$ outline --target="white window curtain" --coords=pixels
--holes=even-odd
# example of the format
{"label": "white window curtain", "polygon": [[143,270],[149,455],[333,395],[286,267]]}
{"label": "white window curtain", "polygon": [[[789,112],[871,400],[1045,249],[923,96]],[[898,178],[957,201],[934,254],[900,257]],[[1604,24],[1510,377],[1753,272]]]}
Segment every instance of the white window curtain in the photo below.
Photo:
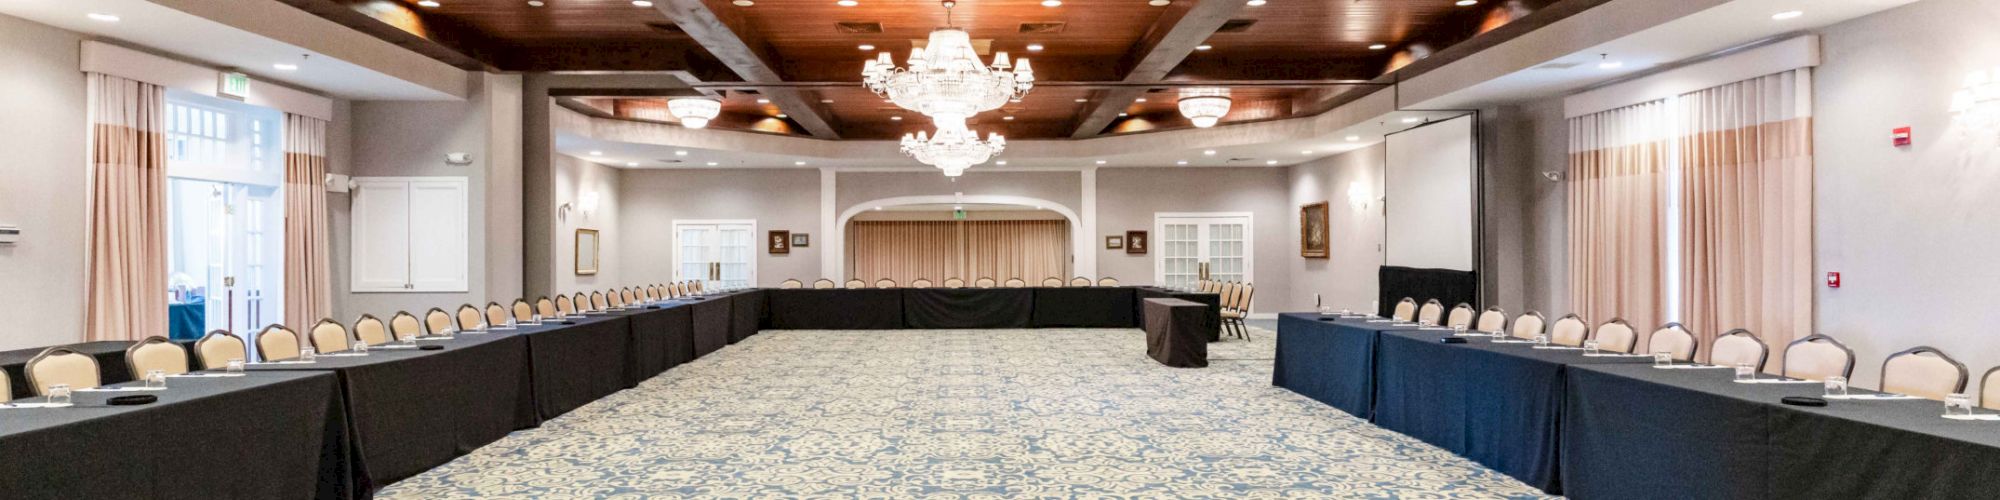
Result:
{"label": "white window curtain", "polygon": [[940,283],[947,278],[961,278],[969,283],[983,277],[1002,282],[1011,278],[1020,278],[1031,283],[1039,283],[1043,278],[1064,276],[1069,248],[1067,221],[1025,220],[1021,221],[857,221],[852,224],[849,239],[852,245],[850,276],[871,283],[883,277],[904,285],[921,278]]}
{"label": "white window curtain", "polygon": [[326,200],[323,186],[326,170],[326,121],[300,115],[286,113],[284,129],[285,166],[285,233],[284,292],[286,324],[297,326],[310,325],[332,314]]}
{"label": "white window curtain", "polygon": [[1665,223],[1667,192],[1666,176],[1672,130],[1671,107],[1664,101],[1655,101],[1569,119],[1570,141],[1568,188],[1570,206],[1567,236],[1570,251],[1569,270],[1572,310],[1594,325],[1620,317],[1644,332],[1666,317],[1661,233]]}
{"label": "white window curtain", "polygon": [[166,94],[162,86],[91,72],[87,76],[89,102],[91,182],[90,201],[86,337],[91,341],[132,340],[168,335],[166,187]]}

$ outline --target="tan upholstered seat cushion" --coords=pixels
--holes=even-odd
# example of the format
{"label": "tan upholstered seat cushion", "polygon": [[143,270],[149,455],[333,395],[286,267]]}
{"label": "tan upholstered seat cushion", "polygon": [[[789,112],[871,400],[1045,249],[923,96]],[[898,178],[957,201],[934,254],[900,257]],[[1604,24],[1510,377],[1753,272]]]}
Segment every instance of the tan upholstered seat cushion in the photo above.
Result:
{"label": "tan upholstered seat cushion", "polygon": [[1494,310],[1489,310],[1481,313],[1470,330],[1484,332],[1495,332],[1503,330],[1505,327],[1506,319],[1504,311]]}
{"label": "tan upholstered seat cushion", "polygon": [[171,375],[183,374],[189,371],[187,353],[181,346],[168,342],[141,341],[128,351],[128,363],[132,366],[134,378],[139,377],[152,370],[160,370],[164,373]]}
{"label": "tan upholstered seat cushion", "polygon": [[347,351],[350,344],[347,331],[342,325],[329,321],[322,321],[314,326],[309,335],[312,344],[317,352],[325,353]]}
{"label": "tan upholstered seat cushion", "polygon": [[204,369],[220,369],[225,367],[230,360],[247,360],[247,346],[241,339],[233,335],[223,334],[212,334],[198,341],[196,345],[196,350]]}
{"label": "tan upholstered seat cushion", "polygon": [[1710,364],[1725,366],[1734,366],[1739,364],[1760,365],[1765,357],[1766,350],[1761,341],[1750,337],[1727,335],[1716,339],[1711,349]]}
{"label": "tan upholstered seat cushion", "polygon": [[1882,376],[1882,391],[1892,393],[1910,395],[1939,400],[1960,389],[1960,382],[1964,377],[1963,368],[1956,364],[1932,353],[1908,353],[1891,357],[1884,365]]}
{"label": "tan upholstered seat cushion", "polygon": [[1663,351],[1669,352],[1673,359],[1680,361],[1692,361],[1697,342],[1692,334],[1681,328],[1669,326],[1655,331],[1649,338],[1646,355]]}
{"label": "tan upholstered seat cushion", "polygon": [[1581,346],[1588,334],[1588,326],[1581,320],[1572,316],[1567,316],[1558,320],[1551,326],[1549,334],[1551,344],[1567,346]]}
{"label": "tan upholstered seat cushion", "polygon": [[1829,377],[1836,376],[1847,377],[1852,361],[1848,351],[1829,341],[1808,341],[1792,344],[1787,348],[1784,358],[1783,376],[1809,380],[1824,380]]}
{"label": "tan upholstered seat cushion", "polygon": [[1510,332],[1511,336],[1518,339],[1532,339],[1536,336],[1542,334],[1545,326],[1543,318],[1539,315],[1532,312],[1517,317]]}
{"label": "tan upholstered seat cushion", "polygon": [[1599,326],[1595,339],[1598,343],[1599,349],[1609,352],[1624,353],[1631,353],[1636,343],[1636,333],[1628,324],[1621,322],[1610,322]]}
{"label": "tan upholstered seat cushion", "polygon": [[72,389],[94,388],[101,385],[99,368],[94,358],[87,355],[66,351],[56,351],[32,360],[24,369],[32,383],[31,389],[38,395],[46,395],[48,387],[57,384],[66,384]]}

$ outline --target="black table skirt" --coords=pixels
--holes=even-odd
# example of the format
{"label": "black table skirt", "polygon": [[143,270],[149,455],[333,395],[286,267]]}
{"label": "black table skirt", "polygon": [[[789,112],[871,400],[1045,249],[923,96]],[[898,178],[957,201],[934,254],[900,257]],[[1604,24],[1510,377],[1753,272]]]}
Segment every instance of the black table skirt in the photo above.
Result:
{"label": "black table skirt", "polygon": [[640,382],[694,359],[692,309],[683,303],[664,303],[625,314],[631,330],[631,357],[629,368]]}
{"label": "black table skirt", "polygon": [[1362,319],[1325,320],[1318,314],[1284,313],[1279,317],[1272,385],[1287,389],[1364,419],[1371,419],[1374,411],[1375,385],[1375,352],[1380,332],[1388,330],[1407,330],[1411,328],[1369,323]]}
{"label": "black table skirt", "polygon": [[732,311],[732,300],[727,297],[707,297],[686,301],[692,313],[692,329],[694,344],[694,353],[696,358],[708,355],[729,345],[734,322]]}
{"label": "black table skirt", "polygon": [[[93,357],[99,365],[100,383],[107,385],[135,380],[126,364],[125,351],[134,342],[128,341],[97,341],[65,345],[71,349]],[[4,369],[8,375],[14,397],[19,398],[33,395],[23,369],[26,363],[45,348],[34,348],[0,352],[0,369]],[[191,340],[174,341],[188,351],[190,369],[197,369],[201,366],[192,351]]]}
{"label": "black table skirt", "polygon": [[1140,322],[1144,322],[1143,311],[1137,310],[1144,299],[1153,298],[1175,298],[1203,304],[1209,306],[1202,327],[1207,335],[1210,342],[1220,341],[1220,295],[1215,293],[1187,292],[1155,287],[1133,287],[1136,296],[1134,302],[1135,311],[1133,316]]}
{"label": "black table skirt", "polygon": [[137,406],[106,406],[106,399],[127,393],[79,392],[72,397],[77,407],[61,409],[0,409],[0,497],[30,499],[125,498],[196,499],[221,498],[315,498],[331,500],[366,496],[355,489],[345,469],[350,442],[337,379],[328,373],[287,373],[255,373],[239,378],[170,378],[166,392],[147,392],[161,398],[157,403]]}
{"label": "black table skirt", "polygon": [[768,295],[764,289],[734,291],[730,295],[733,320],[729,340],[733,344],[755,335],[762,329],[766,316]]}
{"label": "black table skirt", "polygon": [[1022,328],[1028,327],[1036,305],[1034,290],[1022,288],[980,289],[911,288],[901,289],[903,308],[903,327],[921,329]]}
{"label": "black table skirt", "polygon": [[[1099,328],[1129,328],[1142,325],[1138,322],[1136,293],[1133,288],[1119,287],[1085,287],[1059,288],[1044,287],[1033,289],[1033,315],[1032,326],[1038,328],[1062,327]],[[1204,324],[1190,325],[1197,333]]]}
{"label": "black table skirt", "polygon": [[843,289],[837,290],[781,289],[768,291],[771,328],[785,330],[809,329],[826,330],[886,330],[904,328],[903,291],[896,289]]}
{"label": "black table skirt", "polygon": [[1145,304],[1147,321],[1143,328],[1146,338],[1148,356],[1165,366],[1185,368],[1199,368],[1208,366],[1207,351],[1207,341],[1197,329],[1202,319],[1202,305],[1185,300],[1168,298],[1146,299]]}
{"label": "black table skirt", "polygon": [[629,318],[616,315],[591,315],[541,327],[524,327],[519,335],[526,339],[533,382],[534,401],[541,419],[551,419],[608,395],[637,384],[637,375],[624,370],[631,355],[631,334]]}

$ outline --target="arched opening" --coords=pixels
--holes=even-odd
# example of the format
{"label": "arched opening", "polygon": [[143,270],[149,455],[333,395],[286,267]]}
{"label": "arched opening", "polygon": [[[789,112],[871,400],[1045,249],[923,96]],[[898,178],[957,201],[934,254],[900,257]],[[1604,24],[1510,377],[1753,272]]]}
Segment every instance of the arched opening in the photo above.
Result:
{"label": "arched opening", "polygon": [[945,195],[888,198],[859,203],[845,209],[835,221],[835,238],[828,250],[835,254],[833,273],[837,280],[856,278],[871,281],[886,278],[902,283],[921,277],[937,283],[954,276],[970,281],[982,276],[1003,279],[1017,277],[1032,281],[1076,274],[1075,256],[1088,250],[1078,215],[1068,206],[1042,199],[1015,196],[983,195],[954,196]]}

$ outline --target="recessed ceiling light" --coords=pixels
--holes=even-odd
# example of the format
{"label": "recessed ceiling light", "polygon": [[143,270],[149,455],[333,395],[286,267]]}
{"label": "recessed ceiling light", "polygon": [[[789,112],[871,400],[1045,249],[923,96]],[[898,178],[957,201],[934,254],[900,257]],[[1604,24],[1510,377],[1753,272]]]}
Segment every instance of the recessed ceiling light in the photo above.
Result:
{"label": "recessed ceiling light", "polygon": [[860,44],[857,49],[864,51],[871,51],[876,49],[876,46],[871,44]]}
{"label": "recessed ceiling light", "polygon": [[600,151],[590,151],[587,153],[591,156],[601,156],[604,154]]}
{"label": "recessed ceiling light", "polygon": [[794,164],[796,166],[802,166],[806,165],[806,162],[802,161],[795,161]]}
{"label": "recessed ceiling light", "polygon": [[1213,150],[1205,150],[1202,154],[1209,156],[1213,156],[1217,154],[1217,151]]}
{"label": "recessed ceiling light", "polygon": [[295,64],[283,63],[277,63],[273,65],[274,69],[282,71],[295,71],[299,69],[299,66]]}
{"label": "recessed ceiling light", "polygon": [[85,16],[92,20],[103,22],[117,22],[120,20],[119,16],[102,13],[89,13]]}
{"label": "recessed ceiling light", "polygon": [[684,156],[688,155],[688,151],[684,150],[676,150],[673,155],[680,156]]}
{"label": "recessed ceiling light", "polygon": [[1381,50],[1386,49],[1389,45],[1377,43],[1379,44],[1373,44],[1366,47],[1371,50]]}
{"label": "recessed ceiling light", "polygon": [[1002,117],[1003,121],[1012,121],[1016,119],[1015,116],[1010,115]]}
{"label": "recessed ceiling light", "polygon": [[530,0],[526,3],[532,7],[542,7],[546,5],[542,0]]}
{"label": "recessed ceiling light", "polygon": [[880,206],[876,206],[872,208],[877,211],[883,210],[883,207]]}
{"label": "recessed ceiling light", "polygon": [[733,5],[741,7],[747,7],[755,5],[755,2],[751,0],[734,0],[732,3]]}
{"label": "recessed ceiling light", "polygon": [[1003,166],[1008,164],[1008,161],[1004,160],[998,160],[1000,161],[996,161],[996,165],[1000,165]]}
{"label": "recessed ceiling light", "polygon": [[768,99],[760,98],[755,101],[759,104],[769,104],[770,102]]}
{"label": "recessed ceiling light", "polygon": [[830,104],[834,102],[834,100],[830,99],[823,99],[819,101],[823,104]]}
{"label": "recessed ceiling light", "polygon": [[1190,163],[1186,160],[1180,160],[1176,162],[1177,165],[1181,165],[1184,166],[1189,164]]}
{"label": "recessed ceiling light", "polygon": [[1357,135],[1350,135],[1346,137],[1346,140],[1352,142],[1358,141],[1362,138]]}
{"label": "recessed ceiling light", "polygon": [[651,7],[655,4],[649,0],[635,0],[631,2],[633,6],[640,7]]}
{"label": "recessed ceiling light", "polygon": [[1128,117],[1129,115],[1129,113],[1122,112],[1117,116],[1122,117]]}
{"label": "recessed ceiling light", "polygon": [[902,121],[904,117],[898,116],[892,116],[890,119],[893,121]]}
{"label": "recessed ceiling light", "polygon": [[840,0],[836,2],[836,4],[843,7],[852,7],[857,6],[859,2],[855,0]]}
{"label": "recessed ceiling light", "polygon": [[1802,11],[1795,10],[1791,11],[1780,12],[1770,16],[1774,20],[1785,20],[1797,18],[1803,15]]}
{"label": "recessed ceiling light", "polygon": [[1083,103],[1088,102],[1088,98],[1078,98],[1073,101],[1079,103]]}
{"label": "recessed ceiling light", "polygon": [[1401,119],[1402,123],[1418,123],[1424,119],[1420,117],[1409,117]]}
{"label": "recessed ceiling light", "polygon": [[1147,98],[1141,97],[1136,99],[1136,102],[1143,103],[1148,102]]}
{"label": "recessed ceiling light", "polygon": [[1099,165],[1103,165],[1107,163],[1107,161],[1105,160],[1097,160],[1096,159],[1095,164]]}
{"label": "recessed ceiling light", "polygon": [[1459,6],[1470,6],[1478,4],[1478,0],[1458,0],[1455,4]]}
{"label": "recessed ceiling light", "polygon": [[1623,63],[1620,61],[1607,60],[1602,62],[1601,61],[1597,68],[1604,69],[1614,69],[1622,67]]}
{"label": "recessed ceiling light", "polygon": [[720,164],[717,162],[711,161],[706,163],[707,166],[716,166]]}
{"label": "recessed ceiling light", "polygon": [[1060,0],[1043,0],[1041,3],[1042,6],[1047,7],[1059,7],[1064,3]]}
{"label": "recessed ceiling light", "polygon": [[1248,0],[1247,5],[1252,7],[1263,6],[1268,2],[1265,0]]}
{"label": "recessed ceiling light", "polygon": [[1278,164],[1278,160],[1267,160],[1266,163],[1268,165],[1274,165]]}
{"label": "recessed ceiling light", "polygon": [[1301,153],[1303,155],[1309,155],[1313,154],[1313,150],[1302,150]]}
{"label": "recessed ceiling light", "polygon": [[786,119],[788,118],[788,114],[782,113],[780,113],[776,115],[776,117],[782,119]]}
{"label": "recessed ceiling light", "polygon": [[1206,51],[1212,49],[1212,45],[1207,44],[1198,45],[1195,49],[1199,51]]}
{"label": "recessed ceiling light", "polygon": [[433,8],[441,6],[441,4],[434,0],[423,0],[418,2],[419,7],[420,6],[429,8]]}
{"label": "recessed ceiling light", "polygon": [[1170,0],[1149,0],[1148,5],[1158,7],[1162,6],[1166,6],[1170,4]]}
{"label": "recessed ceiling light", "polygon": [[1041,44],[1037,43],[1026,45],[1026,49],[1031,52],[1038,52],[1044,50],[1045,47]]}
{"label": "recessed ceiling light", "polygon": [[637,167],[639,163],[633,162],[627,162],[625,165],[628,167]]}

